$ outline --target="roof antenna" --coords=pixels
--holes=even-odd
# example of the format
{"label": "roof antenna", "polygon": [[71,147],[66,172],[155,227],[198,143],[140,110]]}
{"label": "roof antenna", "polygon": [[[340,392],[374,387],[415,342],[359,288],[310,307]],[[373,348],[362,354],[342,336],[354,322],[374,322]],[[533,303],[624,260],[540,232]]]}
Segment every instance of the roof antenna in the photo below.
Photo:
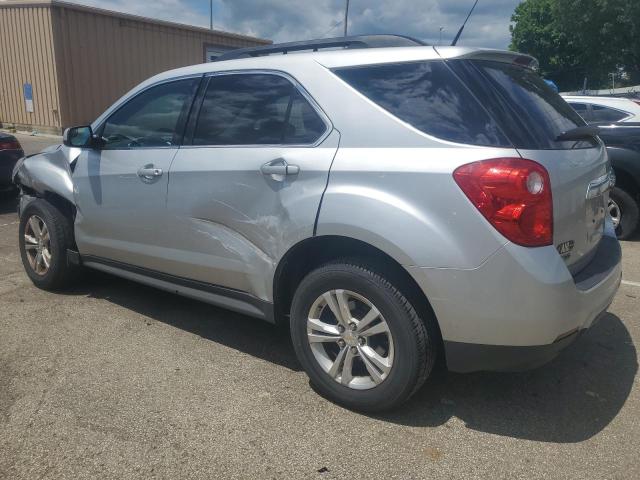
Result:
{"label": "roof antenna", "polygon": [[455,46],[457,43],[461,35],[466,24],[474,10],[479,0],[475,0],[475,3],[474,3],[465,20],[460,28],[451,44],[451,46]]}

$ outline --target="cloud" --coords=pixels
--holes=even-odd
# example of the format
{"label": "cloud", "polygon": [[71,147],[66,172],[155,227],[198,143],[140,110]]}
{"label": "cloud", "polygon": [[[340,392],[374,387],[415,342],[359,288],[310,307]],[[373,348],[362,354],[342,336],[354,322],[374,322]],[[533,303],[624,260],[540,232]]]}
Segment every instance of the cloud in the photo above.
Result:
{"label": "cloud", "polygon": [[[214,0],[214,28],[271,39],[277,42],[341,35],[345,0]],[[434,44],[439,42],[439,29],[443,26],[442,43],[450,43],[471,7],[473,0],[351,0],[349,24],[349,34],[398,33],[417,37]],[[209,2],[202,0],[156,0],[152,2],[140,0],[71,0],[80,3],[155,18],[207,27],[209,23]],[[467,45],[506,48],[510,40],[509,29],[510,17],[519,0],[481,0],[463,33],[460,44]]]}

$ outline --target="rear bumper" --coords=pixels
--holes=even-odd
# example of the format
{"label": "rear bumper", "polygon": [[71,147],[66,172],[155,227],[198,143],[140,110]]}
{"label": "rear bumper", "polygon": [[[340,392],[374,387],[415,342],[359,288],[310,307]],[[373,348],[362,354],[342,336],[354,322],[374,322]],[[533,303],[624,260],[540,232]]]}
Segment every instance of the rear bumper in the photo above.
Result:
{"label": "rear bumper", "polygon": [[412,267],[408,269],[424,290],[431,303],[439,323],[443,338],[448,368],[453,371],[464,372],[484,370],[513,371],[534,368],[549,361],[606,312],[618,289],[621,279],[621,249],[616,237],[610,232],[602,238],[592,262],[573,277],[554,247],[528,248],[507,244],[478,268],[469,270],[435,269]]}
{"label": "rear bumper", "polygon": [[448,369],[455,372],[490,371],[521,371],[533,369],[547,363],[557,356],[562,350],[575,341],[582,331],[572,333],[548,345],[532,346],[518,346],[484,345],[454,342],[445,342],[446,359]]}

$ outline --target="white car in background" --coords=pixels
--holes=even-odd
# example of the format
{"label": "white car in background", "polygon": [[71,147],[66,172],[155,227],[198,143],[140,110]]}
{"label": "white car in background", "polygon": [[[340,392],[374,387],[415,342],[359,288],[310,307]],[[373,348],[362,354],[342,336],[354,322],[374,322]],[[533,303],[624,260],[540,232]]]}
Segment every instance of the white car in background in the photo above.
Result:
{"label": "white car in background", "polygon": [[565,101],[571,105],[584,119],[588,123],[611,122],[640,122],[640,100],[618,97],[573,96],[568,96],[562,95]]}

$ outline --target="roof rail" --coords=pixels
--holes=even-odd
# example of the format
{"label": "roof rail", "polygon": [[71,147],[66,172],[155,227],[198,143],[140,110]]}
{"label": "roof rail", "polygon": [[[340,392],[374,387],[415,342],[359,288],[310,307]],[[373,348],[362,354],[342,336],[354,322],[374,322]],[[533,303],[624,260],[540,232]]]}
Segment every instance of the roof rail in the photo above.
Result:
{"label": "roof rail", "polygon": [[425,46],[427,44],[417,39],[407,36],[386,34],[382,35],[373,35],[351,36],[293,42],[283,43],[263,46],[238,49],[227,52],[218,57],[215,61],[217,62],[235,59],[255,57],[278,53],[285,54],[291,52],[309,50],[318,51],[319,49],[336,48],[356,49],[394,47]]}

